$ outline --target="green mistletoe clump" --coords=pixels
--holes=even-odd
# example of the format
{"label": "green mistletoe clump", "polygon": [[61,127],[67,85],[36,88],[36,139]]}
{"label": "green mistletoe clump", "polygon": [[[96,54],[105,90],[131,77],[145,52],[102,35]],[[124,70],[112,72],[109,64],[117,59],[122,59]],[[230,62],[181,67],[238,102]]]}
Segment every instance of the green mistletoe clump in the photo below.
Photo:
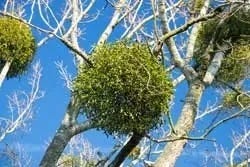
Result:
{"label": "green mistletoe clump", "polygon": [[60,158],[57,164],[59,165],[57,166],[66,167],[95,167],[95,161],[91,160],[87,160],[83,159],[80,157],[75,155],[71,155],[63,154]]}
{"label": "green mistletoe clump", "polygon": [[[197,40],[195,46],[196,50],[194,54],[194,58],[200,72],[203,77],[215,53],[222,49],[223,44],[226,44],[230,46],[227,50],[224,50],[225,54],[225,58],[223,59],[222,64],[215,78],[217,78],[226,82],[233,83],[237,82],[241,80],[249,74],[250,58],[250,41],[249,37],[250,33],[250,12],[247,8],[242,8],[223,21],[218,17],[207,21],[203,23],[198,33]],[[209,53],[205,56],[204,53]]]}
{"label": "green mistletoe clump", "polygon": [[223,99],[223,106],[226,108],[244,108],[250,105],[250,95],[248,94],[239,94],[235,92],[227,92],[229,93],[225,93]]}
{"label": "green mistletoe clump", "polygon": [[159,64],[155,57],[151,53],[147,45],[136,42],[122,41],[103,45],[97,47],[91,57],[93,63],[93,67],[86,65],[82,66],[79,74],[74,82],[74,93],[78,100],[81,107],[88,118],[101,129],[110,134],[118,133],[119,134],[128,134],[132,132],[139,133],[141,134],[157,126],[160,122],[160,118],[163,113],[168,111],[168,103],[173,92],[173,87],[170,79],[163,66]]}
{"label": "green mistletoe clump", "polygon": [[22,22],[8,17],[0,17],[0,68],[4,68],[3,67],[6,62],[10,62],[11,64],[10,68],[7,74],[7,78],[15,77],[20,75],[25,71],[32,60],[35,52],[35,41],[30,28]]}

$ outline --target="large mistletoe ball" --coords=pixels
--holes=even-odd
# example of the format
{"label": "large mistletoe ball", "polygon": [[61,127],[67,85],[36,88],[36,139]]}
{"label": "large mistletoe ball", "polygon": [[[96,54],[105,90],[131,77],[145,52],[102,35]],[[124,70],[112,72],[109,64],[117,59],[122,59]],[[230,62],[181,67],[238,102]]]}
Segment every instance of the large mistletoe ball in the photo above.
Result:
{"label": "large mistletoe ball", "polygon": [[109,44],[104,44],[96,48],[92,56],[93,67],[86,65],[82,66],[79,74],[74,82],[74,92],[84,112],[89,119],[101,129],[110,134],[118,133],[119,134],[127,134],[132,132],[143,133],[157,126],[161,121],[161,117],[164,112],[168,112],[168,103],[172,95],[173,89],[170,79],[163,66],[158,63],[154,56],[152,56],[147,45],[135,42],[122,41]]}
{"label": "large mistletoe ball", "polygon": [[23,73],[26,69],[30,62],[31,62],[35,52],[35,41],[31,31],[29,27],[20,21],[7,17],[0,17],[0,68],[2,68],[7,61],[12,63],[7,75],[8,78],[15,77]]}

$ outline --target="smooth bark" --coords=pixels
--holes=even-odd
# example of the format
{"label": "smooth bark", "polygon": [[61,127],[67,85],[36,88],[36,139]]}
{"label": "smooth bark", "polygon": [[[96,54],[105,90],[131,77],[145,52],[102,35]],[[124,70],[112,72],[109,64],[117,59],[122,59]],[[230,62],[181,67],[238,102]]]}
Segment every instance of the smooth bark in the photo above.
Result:
{"label": "smooth bark", "polygon": [[39,166],[42,167],[55,167],[59,159],[65,148],[73,136],[74,136],[80,133],[88,130],[94,127],[93,126],[89,121],[86,121],[82,123],[78,123],[77,120],[78,115],[80,110],[74,98],[72,98],[69,104],[65,115],[63,120],[54,137],[48,147],[41,161]]}
{"label": "smooth bark", "polygon": [[59,159],[65,148],[73,136],[74,136],[78,134],[91,128],[91,126],[88,121],[80,127],[78,126],[71,126],[73,127],[61,125],[59,129],[57,131],[52,141],[49,145],[42,160],[41,161],[39,166],[42,167],[55,167]]}
{"label": "smooth bark", "polygon": [[45,153],[45,155],[42,160],[40,164],[40,167],[55,167],[57,162],[60,157],[66,146],[70,140],[72,136],[72,135],[69,129],[66,128],[68,127],[60,127],[54,137],[52,141],[47,149]]}
{"label": "smooth bark", "polygon": [[204,83],[209,85],[210,84],[212,83],[219,69],[220,68],[225,55],[225,51],[230,47],[226,44],[225,44],[220,48],[221,50],[216,53],[213,58],[208,68],[203,80]]}
{"label": "smooth bark", "polygon": [[[181,112],[180,118],[179,119],[175,126],[175,129],[177,133],[176,135],[179,136],[187,136],[190,132],[192,130],[197,112],[197,108],[204,90],[204,85],[201,81],[197,80],[195,80],[190,83],[189,87],[189,91],[186,97],[185,103]],[[174,167],[176,161],[182,152],[184,147],[187,142],[187,138],[182,140],[178,140],[170,142],[166,145],[164,149],[162,154],[159,156],[154,165],[154,167]]]}
{"label": "smooth bark", "polygon": [[1,87],[3,82],[6,77],[11,65],[11,61],[7,61],[2,69],[1,73],[0,74],[0,89]]}
{"label": "smooth bark", "polygon": [[134,134],[121,150],[117,155],[113,161],[107,166],[110,167],[119,167],[121,164],[126,158],[130,153],[139,143],[143,136],[135,134]]}

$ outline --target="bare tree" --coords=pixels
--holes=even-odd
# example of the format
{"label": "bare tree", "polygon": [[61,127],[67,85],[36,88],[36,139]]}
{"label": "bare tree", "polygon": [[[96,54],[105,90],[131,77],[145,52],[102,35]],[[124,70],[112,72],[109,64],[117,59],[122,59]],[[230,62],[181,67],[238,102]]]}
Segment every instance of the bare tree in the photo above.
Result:
{"label": "bare tree", "polygon": [[8,96],[9,102],[8,101],[9,107],[9,114],[5,114],[8,115],[4,117],[4,116],[0,117],[0,126],[1,124],[0,133],[0,142],[4,140],[6,136],[16,132],[17,131],[21,129],[23,129],[23,130],[27,128],[29,129],[28,125],[30,120],[32,120],[34,112],[33,110],[34,103],[39,99],[43,97],[44,93],[40,91],[40,80],[42,75],[41,72],[42,70],[39,62],[37,62],[37,63],[33,65],[33,73],[29,79],[30,91],[30,92],[21,91],[17,91],[12,94],[14,95]]}
{"label": "bare tree", "polygon": [[64,153],[61,156],[57,164],[58,167],[68,166],[73,163],[74,165],[71,166],[93,166],[99,159],[98,154],[98,150],[93,147],[85,138],[82,134],[78,135],[77,135],[72,138],[65,149]]}
{"label": "bare tree", "polygon": [[204,164],[205,166],[209,166],[209,161],[213,161],[214,166],[222,166],[239,167],[243,167],[248,166],[249,162],[249,129],[248,124],[244,123],[243,123],[242,127],[242,132],[238,131],[233,133],[233,137],[231,139],[233,143],[232,148],[224,147],[220,144],[218,144],[214,143],[214,150],[211,154],[207,154],[204,158]]}
{"label": "bare tree", "polygon": [[[228,53],[233,50],[231,38],[225,39],[221,42],[217,41],[220,31],[230,17],[243,8],[248,13],[249,1],[223,1],[202,0],[198,1],[146,0],[107,0],[102,2],[95,0],[64,0],[60,7],[62,11],[52,5],[53,1],[41,0],[27,0],[25,4],[20,5],[15,1],[6,0],[4,7],[0,14],[4,16],[8,16],[21,21],[43,34],[43,38],[38,42],[38,46],[45,44],[51,38],[56,38],[71,51],[78,72],[82,63],[93,67],[93,63],[89,58],[93,50],[100,45],[112,41],[111,37],[115,36],[117,40],[129,38],[139,42],[147,43],[152,55],[157,57],[160,61],[173,76],[173,84],[177,89],[179,84],[185,84],[187,88],[186,96],[181,110],[176,122],[172,120],[171,112],[162,117],[164,124],[161,128],[144,135],[132,134],[125,137],[123,144],[116,145],[109,155],[100,160],[96,165],[113,167],[120,166],[136,149],[140,150],[135,159],[130,159],[129,165],[134,166],[140,163],[151,166],[160,167],[173,167],[189,141],[203,141],[215,142],[216,139],[207,138],[218,127],[235,118],[242,117],[249,118],[249,106],[241,102],[242,97],[249,99],[248,90],[243,90],[238,87],[244,85],[243,80],[239,83],[223,82],[217,76]],[[41,167],[52,167],[56,165],[67,145],[74,136],[91,129],[98,128],[89,119],[79,120],[82,110],[75,96],[72,94],[61,124],[46,151],[40,164]],[[229,107],[231,112],[220,112],[226,110],[220,100],[212,106],[200,111],[200,105],[205,103],[204,93],[210,86],[214,91],[219,89],[215,82],[222,87],[226,87],[236,93],[235,99],[230,104],[236,104],[241,107]],[[85,28],[91,28],[91,23],[102,21],[111,8],[112,16],[108,17],[109,21],[93,44],[93,48],[89,51],[82,41],[82,37],[88,39],[90,34],[84,34]],[[199,35],[205,23],[219,17],[218,25],[214,28],[204,52],[199,54],[196,42],[200,39]],[[66,72],[64,64],[56,62],[61,76],[65,79],[67,87],[71,90],[72,77]],[[249,138],[248,131],[238,139],[230,156],[230,166],[234,164],[234,152]],[[212,115],[214,120],[206,127],[201,128],[195,125]],[[197,53],[199,58],[205,58],[210,61],[204,71],[202,64],[197,63]],[[36,19],[40,19],[42,26],[37,26],[32,22]],[[157,155],[157,159],[152,160],[149,156],[153,154]],[[249,34],[239,34],[243,37],[249,38]],[[34,14],[35,10],[39,12],[39,18]],[[225,94],[218,94],[218,99],[222,98]],[[249,74],[242,79],[249,79]],[[248,46],[250,41],[245,40]],[[246,62],[250,59],[248,55]],[[22,17],[25,12],[26,16]],[[197,134],[197,136],[190,135]]]}
{"label": "bare tree", "polygon": [[[40,62],[36,62],[32,68],[33,72],[28,80],[30,88],[30,92],[22,91],[16,91],[10,96],[8,96],[9,111],[1,113],[4,114],[0,116],[0,126],[1,124],[0,133],[0,142],[2,146],[6,143],[5,139],[12,135],[12,136],[21,131],[28,132],[30,128],[30,123],[33,118],[35,113],[34,106],[37,101],[44,96],[44,92],[40,91],[40,81],[42,74],[42,70]],[[5,158],[11,165],[11,166],[16,167],[31,166],[31,162],[30,158],[27,154],[26,150],[22,146],[21,144],[17,143],[11,145],[6,144],[5,148],[1,149],[0,152],[1,157]]]}
{"label": "bare tree", "polygon": [[[236,134],[235,134],[233,139],[234,145],[235,146],[231,149],[229,158],[230,164],[230,166],[234,166],[236,165],[237,167],[242,166],[247,166],[250,162],[249,152],[250,152],[249,148],[250,140],[250,132],[249,127],[245,126],[243,133],[244,134],[239,134],[237,131]],[[239,160],[234,160],[237,159]]]}
{"label": "bare tree", "polygon": [[31,157],[27,154],[25,149],[19,144],[18,143],[11,145],[12,146],[6,144],[5,148],[2,149],[0,153],[0,158],[3,164],[0,164],[5,166],[20,167],[24,167],[22,166],[30,167],[31,165]]}

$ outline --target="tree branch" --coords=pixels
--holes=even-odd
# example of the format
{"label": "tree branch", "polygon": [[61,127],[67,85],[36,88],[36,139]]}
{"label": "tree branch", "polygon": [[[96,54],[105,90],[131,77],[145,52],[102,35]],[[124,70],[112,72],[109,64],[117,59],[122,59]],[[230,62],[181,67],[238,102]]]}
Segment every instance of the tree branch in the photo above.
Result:
{"label": "tree branch", "polygon": [[2,12],[0,10],[0,15],[7,16],[20,21],[40,31],[47,34],[51,34],[62,42],[66,46],[71,50],[77,54],[77,55],[81,56],[88,65],[93,66],[93,64],[89,59],[87,54],[79,48],[77,48],[67,40],[59,36],[52,31],[46,30],[35,25],[27,22],[26,20],[19,18],[8,13]]}
{"label": "tree branch", "polygon": [[126,158],[130,153],[139,143],[143,136],[138,134],[133,134],[129,140],[120,151],[116,156],[112,162],[107,166],[110,167],[116,167],[120,166],[120,165]]}

